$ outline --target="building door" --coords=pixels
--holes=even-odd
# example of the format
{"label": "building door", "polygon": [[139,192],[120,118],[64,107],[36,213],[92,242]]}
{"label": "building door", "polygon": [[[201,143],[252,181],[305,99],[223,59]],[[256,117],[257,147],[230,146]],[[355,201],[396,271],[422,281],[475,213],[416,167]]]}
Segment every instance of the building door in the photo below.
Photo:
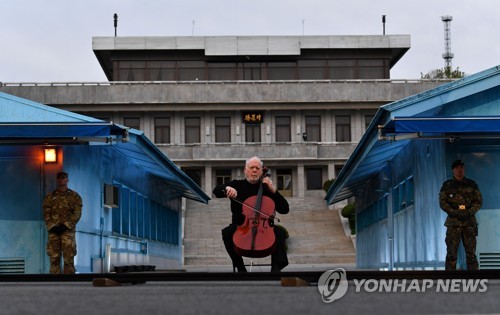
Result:
{"label": "building door", "polygon": [[280,193],[281,194],[286,197],[291,197],[292,195],[292,176],[291,169],[281,169],[277,170],[277,188]]}
{"label": "building door", "polygon": [[20,158],[4,157],[0,156],[0,188],[0,273],[43,273],[45,264],[45,228],[41,206],[42,199],[41,178],[41,163],[32,158]]}

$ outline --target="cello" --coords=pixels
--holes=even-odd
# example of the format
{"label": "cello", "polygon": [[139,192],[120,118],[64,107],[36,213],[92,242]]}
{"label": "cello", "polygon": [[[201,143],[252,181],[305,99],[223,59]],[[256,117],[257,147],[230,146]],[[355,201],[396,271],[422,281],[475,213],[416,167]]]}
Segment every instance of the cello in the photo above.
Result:
{"label": "cello", "polygon": [[236,253],[241,256],[256,258],[266,257],[273,253],[276,247],[274,228],[275,204],[271,198],[263,195],[263,187],[262,180],[267,174],[268,169],[264,167],[263,174],[259,180],[259,189],[257,195],[249,197],[245,201],[241,202],[242,206],[242,212],[245,216],[245,220],[237,229],[233,235],[233,241]]}

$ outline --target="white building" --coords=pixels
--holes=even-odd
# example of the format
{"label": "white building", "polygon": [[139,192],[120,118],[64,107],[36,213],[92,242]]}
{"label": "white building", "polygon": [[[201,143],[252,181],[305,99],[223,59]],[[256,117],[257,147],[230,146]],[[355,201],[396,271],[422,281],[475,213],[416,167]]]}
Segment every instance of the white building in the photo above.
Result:
{"label": "white building", "polygon": [[283,195],[291,197],[324,197],[323,182],[336,176],[358,143],[378,108],[382,105],[433,88],[442,83],[422,80],[390,80],[390,70],[410,47],[410,35],[372,35],[368,36],[241,36],[187,37],[93,37],[93,50],[110,82],[103,83],[73,83],[1,84],[1,91],[53,106],[142,130],[170,159],[184,171],[209,195],[216,184],[232,178],[241,178],[245,159],[255,155],[261,157],[272,173],[272,177]]}

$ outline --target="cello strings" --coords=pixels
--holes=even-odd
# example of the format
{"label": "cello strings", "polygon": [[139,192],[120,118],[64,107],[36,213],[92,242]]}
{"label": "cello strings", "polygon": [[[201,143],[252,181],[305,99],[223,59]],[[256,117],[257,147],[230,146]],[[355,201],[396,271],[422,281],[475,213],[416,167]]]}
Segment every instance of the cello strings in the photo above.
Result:
{"label": "cello strings", "polygon": [[[253,207],[243,202],[236,198],[231,198],[229,199],[233,200],[238,203],[242,205],[246,206],[260,214],[264,215],[265,216],[270,219],[276,219],[278,223],[279,221],[280,223],[280,219],[275,216],[269,215],[256,209]],[[224,192],[226,191],[224,190],[223,190]]]}

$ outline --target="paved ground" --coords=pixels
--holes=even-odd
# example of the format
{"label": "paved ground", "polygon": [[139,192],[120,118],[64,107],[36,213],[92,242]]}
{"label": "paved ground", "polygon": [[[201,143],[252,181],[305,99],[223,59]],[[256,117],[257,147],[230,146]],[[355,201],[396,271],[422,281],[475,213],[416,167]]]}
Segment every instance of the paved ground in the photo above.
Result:
{"label": "paved ground", "polygon": [[67,315],[90,314],[242,314],[274,314],[453,314],[498,314],[500,310],[500,280],[492,280],[487,282],[487,291],[482,293],[437,293],[433,290],[428,290],[424,293],[369,293],[365,291],[355,292],[355,284],[350,280],[348,290],[345,296],[331,303],[324,303],[316,285],[301,287],[284,287],[277,281],[231,281],[147,282],[143,284],[108,287],[94,287],[91,282],[0,282],[0,314],[47,314],[52,315],[63,314]]}

